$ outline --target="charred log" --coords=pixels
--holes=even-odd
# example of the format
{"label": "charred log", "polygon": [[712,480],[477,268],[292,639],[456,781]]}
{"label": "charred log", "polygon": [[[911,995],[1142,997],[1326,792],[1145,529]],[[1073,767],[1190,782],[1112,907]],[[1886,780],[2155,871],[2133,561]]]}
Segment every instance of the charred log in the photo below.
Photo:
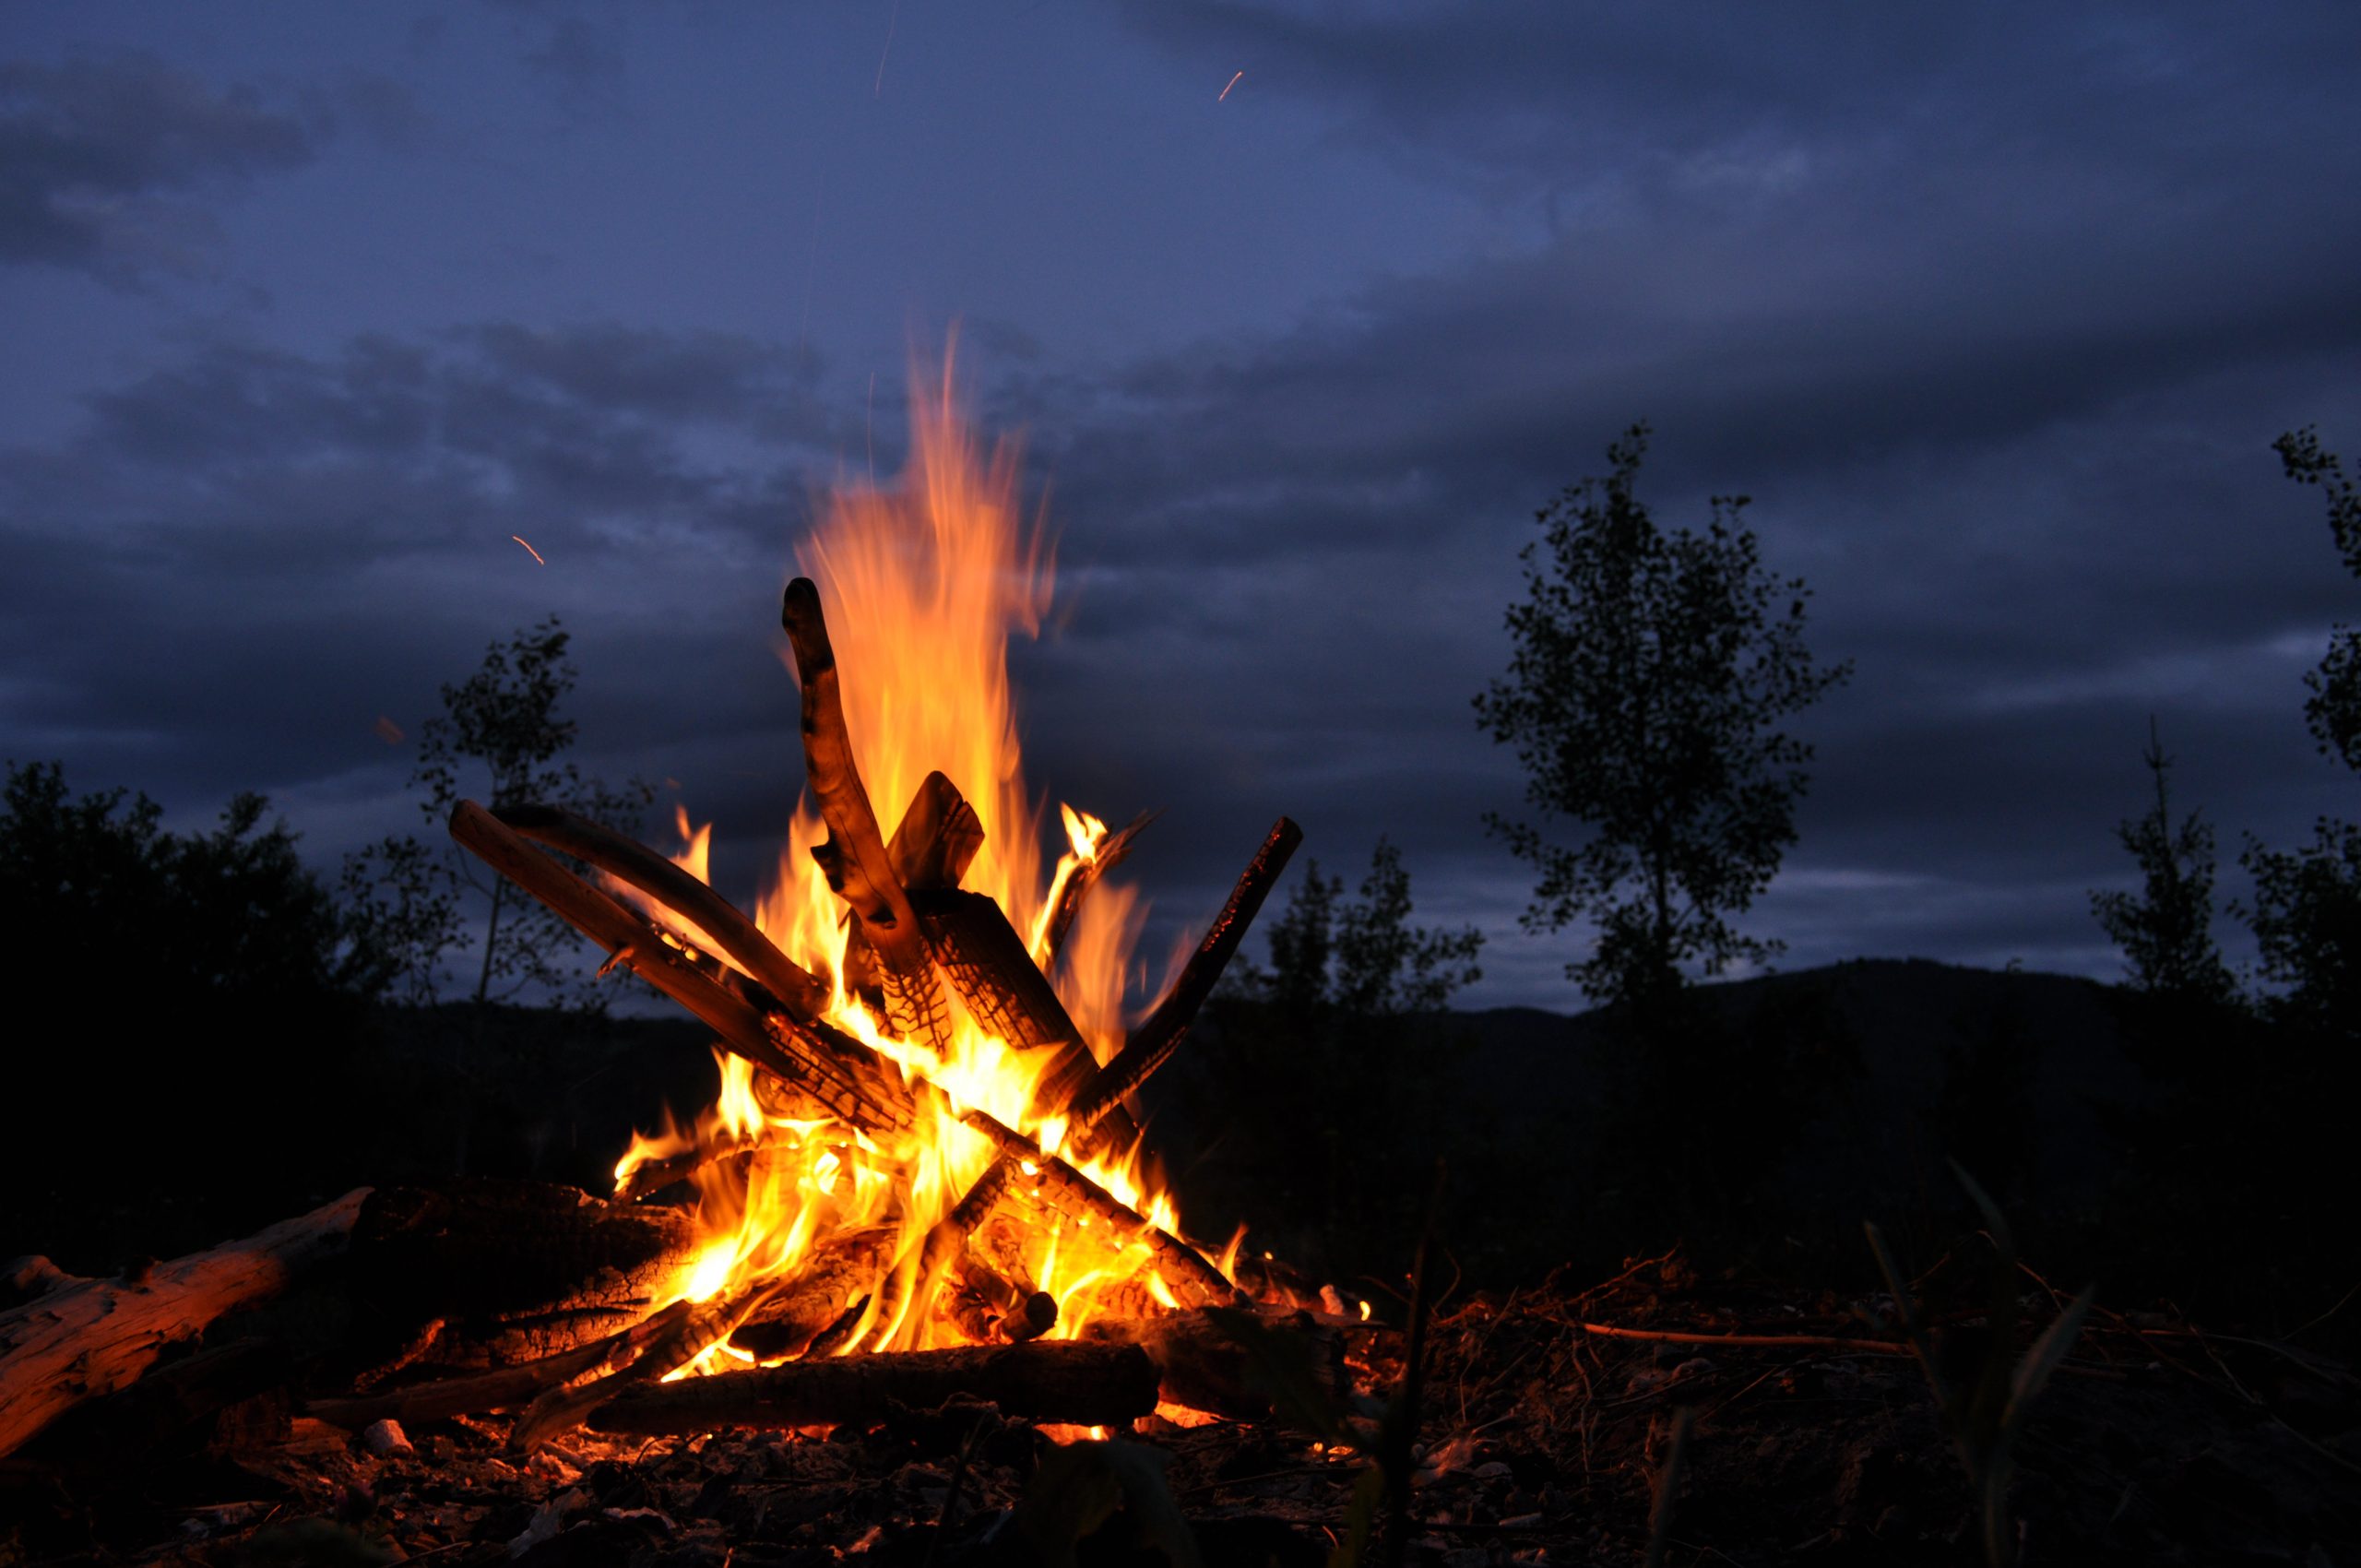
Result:
{"label": "charred log", "polygon": [[1042,932],[1039,968],[1046,973],[1052,968],[1065,939],[1085,901],[1098,881],[1125,860],[1137,837],[1157,814],[1144,813],[1103,840],[1093,859],[1077,866],[1059,888]]}
{"label": "charred log", "polygon": [[[1124,1047],[1070,1107],[1071,1135],[1092,1132],[1172,1055],[1186,1035],[1301,837],[1301,829],[1284,816],[1275,823],[1169,992],[1130,1036]],[[1100,1148],[1111,1140],[1103,1136],[1086,1147]]]}
{"label": "charred log", "polygon": [[673,861],[608,827],[554,806],[528,805],[496,809],[493,814],[521,835],[590,864],[659,903],[691,927],[699,943],[755,980],[803,1023],[813,1022],[825,1011],[830,996],[826,986],[779,951],[747,916]]}
{"label": "charred log", "polygon": [[399,1342],[381,1361],[380,1375],[413,1367],[465,1371],[535,1360],[613,1334],[646,1317],[662,1289],[694,1261],[698,1247],[694,1221],[684,1209],[601,1202],[566,1185],[471,1180],[429,1188],[378,1189],[363,1205],[354,1229],[350,1263],[353,1300],[384,1341]]}
{"label": "charred log", "polygon": [[1319,1324],[1309,1313],[1272,1314],[1236,1308],[1143,1317],[1100,1317],[1083,1329],[1085,1342],[1135,1344],[1146,1351],[1157,1366],[1165,1400],[1235,1420],[1263,1420],[1274,1413],[1270,1398],[1271,1372],[1257,1362],[1260,1358],[1284,1357],[1296,1361],[1300,1373],[1333,1400],[1343,1403],[1352,1386],[1344,1361],[1344,1340],[1335,1329]]}
{"label": "charred log", "polygon": [[1151,1357],[1137,1346],[1059,1341],[809,1360],[635,1388],[599,1407],[586,1423],[598,1431],[650,1435],[706,1431],[720,1427],[788,1427],[862,1422],[885,1416],[895,1405],[925,1409],[961,1397],[992,1403],[1007,1416],[1083,1425],[1118,1425],[1152,1412],[1157,1401],[1157,1372]]}
{"label": "charred log", "polygon": [[789,583],[782,600],[782,622],[796,658],[809,788],[830,831],[828,840],[812,850],[833,889],[844,899],[875,956],[888,1028],[902,1039],[930,1041],[939,1052],[949,1045],[949,1012],[921,928],[890,860],[886,844],[857,766],[848,728],[834,655],[815,584],[801,576]]}
{"label": "charred log", "polygon": [[449,826],[454,838],[564,919],[716,1031],[725,1048],[754,1063],[826,1111],[868,1133],[906,1125],[910,1113],[907,1097],[893,1097],[899,1079],[863,1046],[823,1023],[805,1024],[780,1013],[766,1012],[710,979],[637,916],[579,879],[471,801],[455,807]]}
{"label": "charred log", "polygon": [[1087,1223],[1096,1219],[1122,1238],[1145,1241],[1167,1283],[1192,1305],[1203,1306],[1228,1303],[1240,1297],[1231,1283],[1194,1248],[1154,1225],[1062,1159],[1046,1154],[1037,1143],[978,1109],[963,1114],[963,1123],[994,1140],[1003,1153],[1034,1168],[1025,1179],[1026,1189],[1045,1203]]}

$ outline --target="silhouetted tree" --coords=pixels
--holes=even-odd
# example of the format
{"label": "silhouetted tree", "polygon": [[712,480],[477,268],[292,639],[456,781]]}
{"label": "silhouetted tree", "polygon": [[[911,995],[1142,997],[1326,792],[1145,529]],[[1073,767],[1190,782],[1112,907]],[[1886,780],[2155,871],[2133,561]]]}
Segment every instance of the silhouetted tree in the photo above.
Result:
{"label": "silhouetted tree", "polygon": [[2213,831],[2194,811],[2175,826],[2168,795],[2171,759],[2163,752],[2152,715],[2150,744],[2142,756],[2154,785],[2154,804],[2146,814],[2119,823],[2117,836],[2142,874],[2139,893],[2099,889],[2089,896],[2095,919],[2124,953],[2130,988],[2159,1002],[2211,1008],[2229,1004],[2236,988],[2212,934],[2214,845]]}
{"label": "silhouetted tree", "polygon": [[[1517,750],[1542,826],[1487,814],[1489,827],[1540,873],[1525,926],[1552,932],[1585,917],[1599,929],[1593,956],[1568,966],[1569,975],[1597,999],[1636,1003],[1677,990],[1691,961],[1715,975],[1735,960],[1768,958],[1781,944],[1739,934],[1728,922],[1767,887],[1788,844],[1812,748],[1775,727],[1849,675],[1850,663],[1820,669],[1802,641],[1808,588],[1763,571],[1755,537],[1740,521],[1747,497],[1714,497],[1704,531],[1662,529],[1632,491],[1650,432],[1642,422],[1608,447],[1609,475],[1573,485],[1536,516],[1546,533],[1522,552],[1529,598],[1506,612],[1514,649],[1508,675],[1475,699],[1480,729]],[[1580,844],[1557,843],[1544,832],[1554,818],[1590,829]]]}
{"label": "silhouetted tree", "polygon": [[577,725],[556,711],[579,674],[566,656],[569,636],[554,616],[490,646],[481,667],[465,681],[440,687],[445,711],[421,726],[419,756],[411,778],[431,837],[393,836],[350,860],[344,873],[348,897],[382,945],[401,955],[401,994],[415,1002],[437,998],[447,956],[481,946],[470,998],[479,1004],[529,994],[543,1001],[590,1011],[603,1010],[606,995],[578,959],[582,944],[566,923],[445,839],[444,826],[458,801],[474,797],[493,809],[530,803],[552,804],[629,832],[654,790],[638,779],[615,788],[585,772],[566,754],[577,738]]}
{"label": "silhouetted tree", "polygon": [[1204,1052],[1199,1112],[1230,1134],[1214,1172],[1222,1197],[1260,1213],[1286,1212],[1316,1233],[1304,1241],[1335,1257],[1358,1256],[1398,1238],[1426,1190],[1428,1162],[1417,1157],[1439,1136],[1465,1129],[1453,1112],[1454,1034],[1440,1016],[1453,993],[1479,978],[1480,931],[1415,926],[1410,878],[1397,848],[1381,837],[1356,897],[1311,861],[1268,930],[1268,965],[1240,956],[1215,1003],[1216,1027]]}
{"label": "silhouetted tree", "polygon": [[[2361,1036],[2361,825],[2323,816],[2316,824],[2313,842],[2292,850],[2272,850],[2249,836],[2240,861],[2254,879],[2252,903],[2244,911],[2258,938],[2262,980],[2282,990],[2264,1001],[2269,1011],[2285,1021],[2345,1039]],[[2322,662],[2307,675],[2306,720],[2319,752],[2361,774],[2361,628],[2339,624]],[[2289,479],[2325,489],[2331,534],[2346,571],[2361,578],[2361,490],[2344,474],[2337,456],[2320,447],[2314,427],[2283,434],[2274,445]]]}
{"label": "silhouetted tree", "polygon": [[358,1095],[351,1071],[369,1022],[364,1004],[388,973],[381,954],[353,934],[283,823],[267,823],[267,801],[256,793],[236,795],[211,831],[170,832],[156,801],[118,789],[74,797],[57,762],[9,766],[0,807],[0,922],[20,985],[8,1051],[8,1133],[0,1148],[0,1255],[29,1246],[73,1249],[88,1266],[111,1267],[120,1246],[190,1248],[286,1212],[267,1193],[358,1177],[344,1160]]}

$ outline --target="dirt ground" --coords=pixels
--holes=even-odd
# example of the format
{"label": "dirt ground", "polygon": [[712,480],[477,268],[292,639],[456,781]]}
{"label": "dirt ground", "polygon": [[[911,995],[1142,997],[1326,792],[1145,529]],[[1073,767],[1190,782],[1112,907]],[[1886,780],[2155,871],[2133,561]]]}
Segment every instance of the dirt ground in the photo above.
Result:
{"label": "dirt ground", "polygon": [[[712,1433],[647,1441],[572,1434],[528,1458],[506,1452],[501,1419],[423,1423],[389,1453],[295,1413],[303,1389],[281,1389],[172,1427],[134,1444],[42,1441],[0,1466],[0,1562],[361,1565],[399,1562],[739,1568],[816,1564],[1316,1564],[1327,1562],[1370,1458],[1266,1422],[1179,1427],[1157,1417],[1103,1444],[958,1404],[831,1431]],[[1695,1412],[1663,1527],[1669,1563],[1954,1563],[1980,1561],[1968,1490],[1916,1361],[1836,1342],[1877,1337],[1888,1303],[1782,1294],[1699,1279],[1669,1257],[1643,1263],[1610,1284],[1442,1301],[1433,1324],[1416,1451],[1409,1562],[1636,1564],[1646,1550],[1676,1411]],[[2361,1380],[2298,1347],[2202,1334],[2177,1321],[2099,1314],[2046,1393],[2019,1446],[2012,1506],[2024,1562],[2361,1564]],[[1347,1362],[1362,1393],[1384,1396],[1401,1372],[1402,1335],[1381,1321],[1347,1335]],[[1949,1334],[1971,1347],[1977,1324],[1955,1311]],[[2028,1315],[2047,1316],[2051,1299],[2029,1289]],[[1629,1336],[1713,1336],[1707,1344]]]}

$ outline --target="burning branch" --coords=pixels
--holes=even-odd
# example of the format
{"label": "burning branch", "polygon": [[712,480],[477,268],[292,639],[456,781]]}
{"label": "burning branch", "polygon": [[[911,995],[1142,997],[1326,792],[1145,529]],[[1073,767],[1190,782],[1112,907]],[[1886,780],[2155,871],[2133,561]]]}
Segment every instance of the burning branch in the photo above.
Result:
{"label": "burning branch", "polygon": [[[713,1028],[728,1050],[751,1061],[793,1089],[860,1131],[872,1133],[908,1124],[910,1113],[906,1098],[897,1102],[887,1088],[899,1081],[867,1048],[824,1023],[806,1024],[761,1009],[711,980],[643,921],[541,852],[477,803],[462,801],[454,810],[449,827],[454,838],[611,954],[611,962],[620,962]],[[859,1072],[859,1066],[874,1063],[874,1073]]]}
{"label": "burning branch", "polygon": [[810,1024],[825,1014],[830,999],[828,987],[778,950],[749,918],[675,861],[603,826],[557,807],[528,805],[496,809],[493,815],[518,834],[592,865],[662,905],[703,939],[703,944],[761,984],[800,1021]]}
{"label": "burning branch", "polygon": [[926,1040],[941,1054],[950,1045],[948,1010],[921,928],[889,857],[885,841],[858,770],[846,719],[836,663],[815,583],[800,576],[789,583],[782,600],[782,623],[793,649],[801,695],[801,727],[807,763],[807,783],[830,830],[828,840],[812,850],[833,889],[844,899],[879,961],[879,979],[889,1029],[905,1039]]}
{"label": "burning branch", "polygon": [[1302,837],[1299,826],[1282,816],[1270,831],[1169,992],[1128,1039],[1125,1045],[1068,1108],[1070,1136],[1091,1133],[1128,1096],[1138,1089],[1177,1050]]}

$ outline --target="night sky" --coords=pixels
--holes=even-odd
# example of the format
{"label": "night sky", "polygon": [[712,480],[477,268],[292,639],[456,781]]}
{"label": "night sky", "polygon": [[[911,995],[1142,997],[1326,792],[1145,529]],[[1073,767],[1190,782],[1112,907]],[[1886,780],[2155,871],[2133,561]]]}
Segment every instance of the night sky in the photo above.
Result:
{"label": "night sky", "polygon": [[1483,833],[1486,808],[1518,809],[1515,758],[1476,731],[1469,698],[1501,670],[1532,515],[1643,416],[1657,433],[1641,490],[1666,523],[1702,523],[1708,494],[1747,492],[1768,564],[1814,587],[1811,646],[1858,673],[1797,726],[1819,749],[1797,848],[1747,929],[1788,942],[1787,968],[1868,954],[2116,975],[2086,893],[2131,878],[2111,829],[2147,802],[2141,752],[2155,713],[2185,801],[2218,826],[2227,897],[2242,834],[2289,847],[2353,790],[2303,732],[2301,679],[2361,593],[2338,567],[2319,494],[2282,479],[2270,440],[2301,423],[2361,461],[2361,18],[2355,6],[1083,5],[1070,0],[862,0],[858,4],[18,4],[0,24],[0,754],[64,762],[70,785],[144,789],[195,828],[241,788],[267,791],[318,862],[416,820],[381,715],[410,732],[492,640],[554,611],[575,634],[585,763],[676,781],[694,814],[718,819],[717,884],[749,900],[801,779],[776,601],[816,492],[836,476],[899,468],[907,367],[959,327],[958,373],[985,427],[1025,438],[1027,486],[1059,539],[1059,624],[1014,654],[1033,784],[1115,820],[1166,807],[1133,863],[1167,944],[1207,915],[1275,814],[1294,814],[1326,867],[1357,875],[1381,831],[1404,846],[1423,920],[1481,924],[1492,936],[1473,1004],[1579,1005],[1560,969],[1580,939],[1516,932],[1530,875]]}

